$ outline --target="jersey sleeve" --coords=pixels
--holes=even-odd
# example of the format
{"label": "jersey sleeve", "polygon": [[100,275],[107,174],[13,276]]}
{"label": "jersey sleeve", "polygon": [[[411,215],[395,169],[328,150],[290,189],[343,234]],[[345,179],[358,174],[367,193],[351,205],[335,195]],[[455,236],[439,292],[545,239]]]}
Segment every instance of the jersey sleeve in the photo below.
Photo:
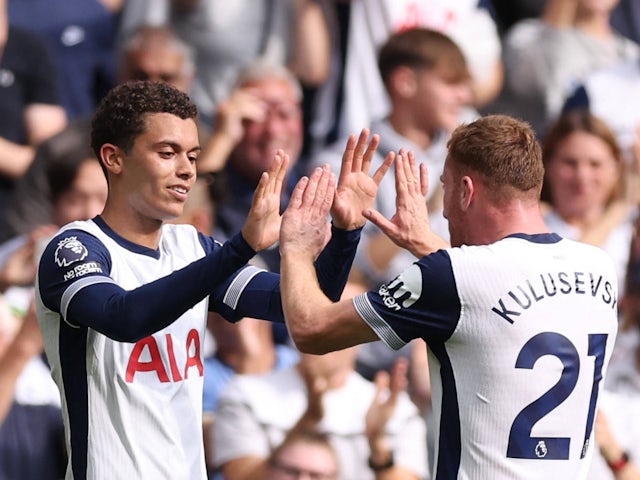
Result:
{"label": "jersey sleeve", "polygon": [[455,329],[460,316],[461,306],[449,255],[444,249],[423,258],[409,267],[393,280],[382,286],[377,292],[371,291],[353,298],[354,308],[362,318],[389,347],[398,350],[414,338],[422,338],[427,342],[442,342],[449,338]]}
{"label": "jersey sleeve", "polygon": [[63,319],[67,322],[67,310],[69,306],[69,302],[78,291],[90,285],[113,283],[113,279],[108,275],[111,269],[111,256],[104,244],[94,236],[83,230],[68,230],[59,234],[49,242],[40,259],[38,273],[38,281],[41,297],[45,306],[51,310],[60,313]]}
{"label": "jersey sleeve", "polygon": [[[48,246],[41,262],[39,281],[43,302],[49,309],[59,312],[65,321],[72,326],[82,326],[91,328],[115,340],[133,342],[145,337],[167,326],[204,298],[219,284],[251,258],[255,253],[239,233],[225,244],[211,243],[212,249],[206,256],[171,274],[129,291],[117,285],[108,275],[110,263],[104,259],[102,264],[94,265],[101,256],[108,255],[105,245],[90,235],[80,232],[83,243],[78,241],[77,251],[59,253],[60,245],[55,246],[56,239]],[[72,264],[74,270],[85,268],[95,273],[70,278],[67,270]],[[64,232],[63,236],[66,240],[70,232]],[[62,266],[65,260],[69,266]]]}
{"label": "jersey sleeve", "polygon": [[[279,323],[284,323],[284,316],[281,301],[280,275],[254,266],[247,266],[241,269],[214,291],[210,298],[209,309],[218,313],[228,320],[234,322],[244,317],[252,317]],[[326,296],[335,302],[339,299],[345,287],[360,237],[361,229],[348,231],[332,227],[332,238],[314,264],[319,284]]]}

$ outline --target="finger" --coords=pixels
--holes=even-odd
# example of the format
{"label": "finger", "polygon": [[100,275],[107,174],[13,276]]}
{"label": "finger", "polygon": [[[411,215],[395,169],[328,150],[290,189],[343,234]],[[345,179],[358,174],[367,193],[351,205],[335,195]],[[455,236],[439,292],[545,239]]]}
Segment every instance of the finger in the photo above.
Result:
{"label": "finger", "polygon": [[376,373],[374,377],[374,381],[376,388],[375,401],[381,404],[390,386],[390,376],[388,372],[384,370],[381,370]]}
{"label": "finger", "polygon": [[406,358],[402,357],[396,360],[392,367],[391,375],[390,388],[392,396],[396,396],[402,391],[406,389],[407,385],[408,361]]}
{"label": "finger", "polygon": [[393,164],[395,159],[395,152],[389,152],[385,158],[381,166],[377,169],[372,178],[376,184],[376,185],[380,185],[380,183],[390,168]]}
{"label": "finger", "polygon": [[343,183],[343,178],[347,176],[351,172],[354,152],[355,149],[356,139],[355,135],[351,134],[348,139],[342,158],[339,183]]}
{"label": "finger", "polygon": [[363,159],[360,170],[360,171],[368,174],[372,160],[376,152],[380,142],[380,138],[378,134],[374,134],[364,154]]}
{"label": "finger", "polygon": [[302,204],[303,196],[306,187],[309,181],[309,178],[303,175],[297,183],[292,193],[289,203],[289,207],[296,209],[299,209]]}
{"label": "finger", "polygon": [[252,205],[256,205],[258,201],[265,197],[266,192],[268,183],[270,178],[268,172],[263,172],[260,178],[254,194]]}
{"label": "finger", "polygon": [[397,198],[407,193],[408,186],[408,181],[406,176],[405,163],[405,153],[404,149],[401,149],[395,159],[395,180],[396,192]]}
{"label": "finger", "polygon": [[363,128],[359,136],[355,147],[351,171],[354,172],[358,172],[362,171],[363,155],[366,148],[367,143],[369,136],[369,129]]}
{"label": "finger", "polygon": [[280,160],[281,158],[280,166],[276,173],[273,192],[278,195],[281,193],[282,189],[288,169],[290,159],[289,155],[280,150]]}
{"label": "finger", "polygon": [[315,199],[319,181],[324,168],[316,167],[310,177],[303,194],[302,203],[302,208],[311,208],[314,204]]}
{"label": "finger", "polygon": [[423,163],[421,163],[419,167],[420,169],[420,183],[421,191],[422,195],[426,197],[426,196],[428,192],[428,181],[429,183],[428,171],[427,166]]}
{"label": "finger", "polygon": [[327,196],[331,174],[329,165],[324,165],[322,169],[321,175],[319,179],[314,200],[314,209],[318,212],[322,212]]}
{"label": "finger", "polygon": [[368,220],[375,224],[387,236],[392,239],[397,237],[397,226],[383,215],[376,210],[371,209],[367,209],[362,212],[363,216]]}
{"label": "finger", "polygon": [[418,171],[413,153],[410,151],[405,151],[404,154],[404,164],[403,162],[404,171],[407,183],[407,189],[409,193],[413,195],[419,187],[418,178]]}
{"label": "finger", "polygon": [[270,194],[274,191],[277,177],[279,171],[282,164],[282,158],[280,154],[281,152],[279,149],[274,155],[270,166],[267,171],[269,176],[269,181],[266,186],[265,195]]}
{"label": "finger", "polygon": [[328,216],[332,206],[335,195],[336,187],[336,178],[334,173],[330,171],[330,176],[328,186],[326,193],[324,197],[323,212],[323,216]]}

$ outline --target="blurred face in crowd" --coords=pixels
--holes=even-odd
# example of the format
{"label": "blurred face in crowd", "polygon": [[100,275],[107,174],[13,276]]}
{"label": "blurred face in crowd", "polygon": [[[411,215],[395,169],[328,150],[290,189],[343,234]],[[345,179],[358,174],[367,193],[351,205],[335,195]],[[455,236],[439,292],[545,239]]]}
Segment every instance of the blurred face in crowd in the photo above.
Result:
{"label": "blurred face in crowd", "polygon": [[291,444],[284,448],[275,459],[271,463],[269,469],[268,480],[336,480],[338,468],[335,457],[330,449],[317,444],[304,443],[299,441]]}
{"label": "blurred face in crowd", "polygon": [[123,81],[134,80],[140,80],[163,81],[188,94],[192,85],[192,76],[188,71],[184,54],[168,44],[160,43],[160,40],[149,44],[144,48],[139,48],[128,53],[124,64]]}
{"label": "blurred face in crowd", "polygon": [[257,183],[260,175],[270,167],[275,151],[282,148],[290,157],[290,168],[295,164],[301,152],[303,139],[302,116],[300,100],[294,87],[287,80],[280,78],[265,78],[242,86],[248,88],[262,103],[264,110],[264,115],[261,121],[244,120],[244,137],[233,152],[231,161],[236,169],[249,181]]}
{"label": "blurred face in crowd", "polygon": [[552,201],[556,210],[565,221],[579,223],[587,222],[601,214],[614,194],[619,183],[620,165],[609,145],[598,136],[582,131],[574,131],[559,143],[546,164],[546,176]]}
{"label": "blurred face in crowd", "polygon": [[93,158],[88,158],[82,164],[79,169],[71,188],[60,196],[54,205],[53,218],[55,224],[61,226],[73,221],[90,219],[101,213],[104,207],[107,196],[107,181],[98,161]]}
{"label": "blurred face in crowd", "polygon": [[471,82],[467,79],[450,79],[436,68],[434,69],[416,69],[416,76],[417,88],[414,96],[415,114],[423,130],[433,132],[443,129],[451,132],[459,123],[461,109],[471,103],[472,97]]}

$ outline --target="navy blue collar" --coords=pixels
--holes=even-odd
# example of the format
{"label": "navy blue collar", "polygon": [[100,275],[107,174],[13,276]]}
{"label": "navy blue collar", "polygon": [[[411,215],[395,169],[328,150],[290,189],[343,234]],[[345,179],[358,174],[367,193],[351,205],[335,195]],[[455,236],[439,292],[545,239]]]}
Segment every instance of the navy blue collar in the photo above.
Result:
{"label": "navy blue collar", "polygon": [[124,238],[111,229],[101,216],[97,214],[92,220],[102,231],[122,247],[134,253],[146,255],[156,259],[160,259],[160,249],[151,249],[145,246],[139,245]]}
{"label": "navy blue collar", "polygon": [[508,236],[504,238],[518,238],[529,241],[534,243],[545,244],[550,244],[557,243],[562,240],[562,237],[555,233],[523,234],[525,233],[515,233]]}

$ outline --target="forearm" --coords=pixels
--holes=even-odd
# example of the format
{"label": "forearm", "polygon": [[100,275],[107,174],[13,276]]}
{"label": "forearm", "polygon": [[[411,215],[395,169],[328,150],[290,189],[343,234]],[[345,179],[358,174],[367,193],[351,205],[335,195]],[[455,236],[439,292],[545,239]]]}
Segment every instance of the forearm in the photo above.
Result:
{"label": "forearm", "polygon": [[18,179],[25,173],[32,162],[35,155],[35,149],[27,145],[21,145],[10,141],[4,138],[0,137],[0,174],[13,179]]}
{"label": "forearm", "polygon": [[281,293],[285,322],[289,332],[299,349],[306,340],[313,342],[314,332],[317,328],[317,324],[321,322],[322,309],[332,302],[321,291],[312,263],[298,256],[291,254],[283,254],[281,262]]}
{"label": "forearm", "polygon": [[393,451],[386,440],[383,436],[378,436],[374,438],[368,438],[369,446],[370,450],[369,465],[373,471],[376,480],[419,480],[418,476],[405,468],[395,465],[394,460]]}
{"label": "forearm", "polygon": [[324,13],[319,3],[311,0],[294,0],[294,50],[290,68],[300,79],[304,83],[308,85],[321,85],[329,75],[330,61],[330,37]]}
{"label": "forearm", "polygon": [[356,252],[362,228],[348,231],[332,227],[332,235],[330,240],[319,256],[315,263],[315,267],[318,281],[321,289],[328,298],[334,301],[338,301],[348,280],[350,272]]}
{"label": "forearm", "polygon": [[219,172],[225,167],[227,160],[237,143],[237,141],[229,135],[224,132],[218,131],[214,131],[208,141],[205,147],[198,158],[197,165],[198,174],[213,173]]}
{"label": "forearm", "polygon": [[134,342],[168,326],[186,311],[202,300],[218,285],[226,281],[229,276],[244,265],[255,253],[241,237],[239,234],[214,252],[182,269],[178,270],[167,276],[129,291],[111,283],[92,285],[81,289],[70,302],[67,315],[67,321],[72,324],[90,327],[118,341]]}
{"label": "forearm", "polygon": [[22,348],[19,342],[15,340],[0,359],[0,425],[2,424],[12,405],[16,383],[21,373],[33,354]]}

